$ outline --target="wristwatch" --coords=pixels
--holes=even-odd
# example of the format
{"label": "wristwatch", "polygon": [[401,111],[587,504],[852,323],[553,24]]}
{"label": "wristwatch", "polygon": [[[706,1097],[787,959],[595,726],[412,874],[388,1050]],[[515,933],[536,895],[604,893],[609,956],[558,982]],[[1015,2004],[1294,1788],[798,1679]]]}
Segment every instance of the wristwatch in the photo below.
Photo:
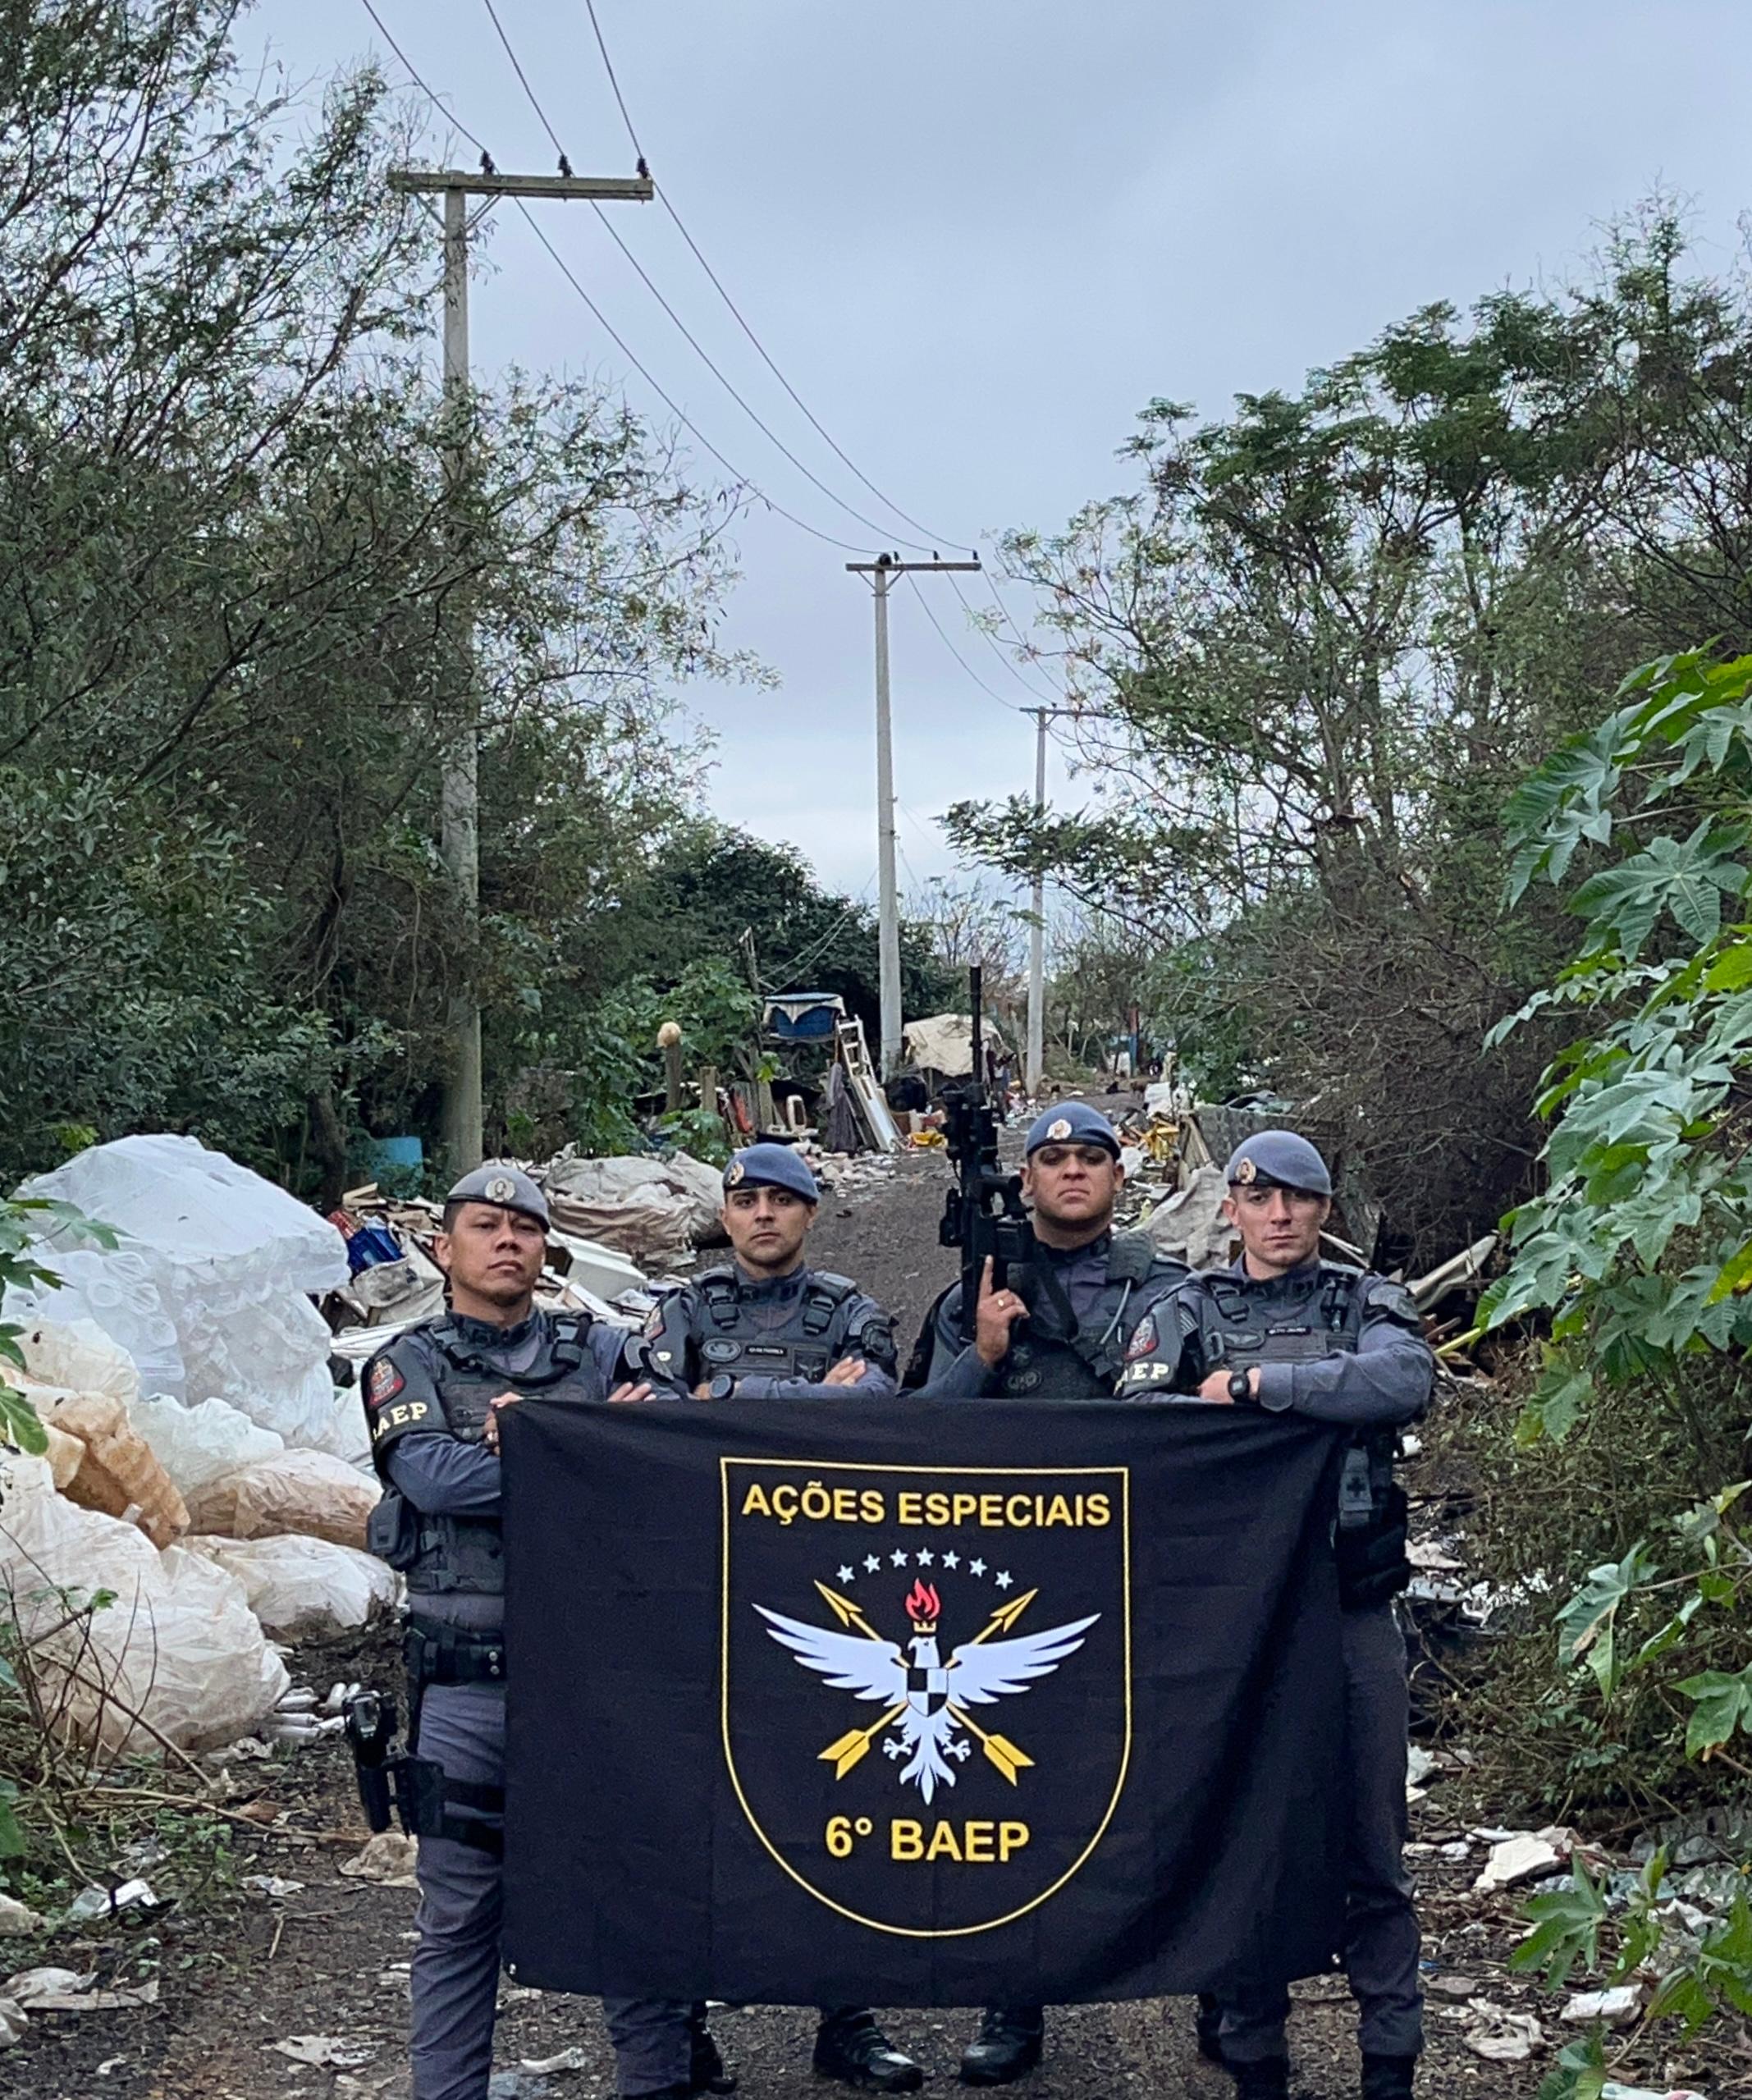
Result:
{"label": "wristwatch", "polygon": [[710,1380],[707,1386],[707,1398],[715,1401],[727,1401],[734,1397],[736,1388],[736,1379],[727,1374],[719,1373]]}
{"label": "wristwatch", "polygon": [[1234,1369],[1228,1373],[1228,1390],[1230,1400],[1236,1403],[1247,1402],[1253,1398],[1250,1370],[1243,1369]]}

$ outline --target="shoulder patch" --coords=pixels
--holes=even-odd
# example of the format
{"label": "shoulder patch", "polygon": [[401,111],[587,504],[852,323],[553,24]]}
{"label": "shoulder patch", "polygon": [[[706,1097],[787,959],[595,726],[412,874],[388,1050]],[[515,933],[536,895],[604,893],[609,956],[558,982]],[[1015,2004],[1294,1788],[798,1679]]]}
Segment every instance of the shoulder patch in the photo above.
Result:
{"label": "shoulder patch", "polygon": [[1369,1279],[1363,1288],[1363,1303],[1367,1311],[1389,1317],[1416,1331],[1421,1331],[1421,1316],[1411,1294],[1404,1284],[1386,1278],[1375,1277]]}
{"label": "shoulder patch", "polygon": [[1150,1354],[1157,1346],[1158,1334],[1154,1316],[1146,1313],[1136,1327],[1127,1346],[1125,1357],[1128,1361],[1138,1360]]}
{"label": "shoulder patch", "polygon": [[387,1354],[381,1354],[373,1359],[367,1370],[364,1384],[364,1396],[367,1404],[374,1408],[380,1407],[391,1401],[404,1390],[406,1380]]}

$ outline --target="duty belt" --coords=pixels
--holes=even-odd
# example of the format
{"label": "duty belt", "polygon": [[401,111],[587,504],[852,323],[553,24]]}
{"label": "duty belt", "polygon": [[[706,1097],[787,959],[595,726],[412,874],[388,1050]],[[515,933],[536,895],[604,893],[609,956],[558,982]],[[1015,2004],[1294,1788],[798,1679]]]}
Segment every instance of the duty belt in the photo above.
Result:
{"label": "duty belt", "polygon": [[404,1640],[404,1658],[414,1698],[428,1686],[505,1682],[505,1649],[502,1638],[473,1633],[437,1622],[413,1621],[409,1624]]}

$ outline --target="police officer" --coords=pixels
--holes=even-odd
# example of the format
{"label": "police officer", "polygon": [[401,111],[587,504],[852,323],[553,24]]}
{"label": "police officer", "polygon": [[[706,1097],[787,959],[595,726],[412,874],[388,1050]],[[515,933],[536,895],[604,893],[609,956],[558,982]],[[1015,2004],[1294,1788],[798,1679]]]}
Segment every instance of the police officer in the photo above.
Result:
{"label": "police officer", "polygon": [[[420,1835],[419,1946],[411,1965],[413,2100],[484,2100],[488,2090],[498,1974],[505,1690],[498,1412],[526,1394],[576,1402],[642,1398],[652,1391],[646,1343],[617,1326],[536,1310],[533,1294],[544,1262],[549,1212],[540,1188],[515,1168],[492,1162],[460,1179],[447,1197],[435,1253],[448,1279],[448,1313],[399,1335],[368,1363],[363,1389],[384,1497],[372,1518],[373,1549],[405,1574],[409,1600],[407,1649],[411,1754],[441,1767],[444,1798],[440,1823]],[[654,2001],[610,2001],[605,2006],[624,2096],[684,2096],[707,2084],[730,2089],[698,2008]]]}
{"label": "police officer", "polygon": [[[789,1399],[829,1397],[853,1391],[883,1398],[897,1391],[893,1322],[883,1309],[847,1279],[807,1266],[804,1242],[818,1215],[820,1189],[805,1163],[787,1146],[762,1142],[737,1152],[725,1171],[721,1220],[733,1251],[734,1262],[708,1271],[664,1299],[647,1328],[655,1369],[706,1398]],[[911,2092],[922,2084],[922,2068],[890,2044],[870,2011],[863,2007],[823,2008],[812,2058],[817,2074],[884,2093]]]}
{"label": "police officer", "polygon": [[[1160,1254],[1146,1233],[1113,1232],[1114,1210],[1124,1178],[1118,1136],[1108,1119],[1082,1102],[1054,1105],[1036,1118],[1026,1138],[1022,1192],[1031,1208],[1040,1258],[1001,1290],[993,1288],[989,1266],[977,1304],[976,1340],[964,1346],[961,1338],[962,1287],[952,1286],[930,1313],[907,1376],[932,1396],[1112,1397],[1129,1351],[1188,1274],[1185,1264]],[[1020,2079],[1041,2061],[1045,2017],[1040,2006],[988,2006],[960,2064],[960,2078],[969,2085],[999,2085]]]}
{"label": "police officer", "polygon": [[[1350,1796],[1347,1849],[1346,1971],[1360,2011],[1363,2100],[1409,2100],[1422,2043],[1419,1930],[1402,1857],[1408,1709],[1405,1646],[1390,1599],[1407,1581],[1406,1499],[1392,1477],[1400,1430],[1428,1405],[1434,1365],[1412,1299],[1400,1283],[1319,1258],[1319,1235],[1331,1208],[1331,1177],[1315,1147],[1292,1132],[1273,1130],[1246,1141],[1228,1160],[1226,1211],[1242,1243],[1233,1267],[1193,1274],[1178,1292],[1160,1347],[1128,1365],[1120,1390],[1148,1397],[1171,1388],[1210,1402],[1256,1406],[1350,1429],[1335,1525],[1346,1686]],[[1288,2090],[1285,2032],[1289,1997],[1282,1988],[1224,2005],[1201,1998],[1198,2033],[1202,2052],[1228,2064],[1244,2100],[1283,2100]]]}

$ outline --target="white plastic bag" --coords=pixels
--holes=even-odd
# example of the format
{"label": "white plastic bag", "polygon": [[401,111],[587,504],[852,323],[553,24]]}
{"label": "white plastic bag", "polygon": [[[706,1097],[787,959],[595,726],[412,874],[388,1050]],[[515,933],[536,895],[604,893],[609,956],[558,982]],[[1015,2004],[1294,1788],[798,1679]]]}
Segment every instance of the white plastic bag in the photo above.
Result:
{"label": "white plastic bag", "polygon": [[231,1539],[254,1539],[290,1532],[364,1549],[367,1521],[382,1492],[376,1480],[327,1452],[291,1448],[215,1479],[189,1498],[191,1529]]}
{"label": "white plastic bag", "polygon": [[394,1572],[369,1554],[323,1540],[285,1535],[243,1540],[199,1535],[187,1541],[187,1549],[202,1555],[237,1578],[257,1618],[272,1633],[283,1636],[355,1628],[364,1626],[375,1612],[393,1609],[401,1586]]}
{"label": "white plastic bag", "polygon": [[368,1474],[373,1464],[371,1434],[360,1390],[355,1387],[334,1389],[333,1404],[328,1422],[321,1434],[309,1439],[304,1448],[339,1458],[355,1469]]}
{"label": "white plastic bag", "polygon": [[176,1330],[144,1258],[137,1252],[60,1248],[39,1240],[29,1251],[60,1279],[60,1288],[39,1285],[28,1291],[11,1290],[5,1294],[5,1315],[22,1324],[43,1320],[66,1326],[92,1322],[130,1357],[143,1389],[182,1394],[185,1389],[185,1370]]}
{"label": "white plastic bag", "polygon": [[24,1375],[13,1379],[47,1427],[75,1439],[80,1449],[71,1471],[58,1440],[48,1455],[57,1485],[69,1499],[85,1508],[138,1523],[156,1547],[169,1545],[187,1529],[187,1511],[175,1485],[130,1416],[130,1402],[137,1398],[137,1375],[131,1359],[94,1323],[84,1320],[66,1326],[39,1320],[21,1331],[16,1341],[26,1363]]}
{"label": "white plastic bag", "polygon": [[137,1398],[129,1406],[130,1420],[150,1445],[177,1489],[186,1498],[227,1473],[285,1450],[284,1439],[272,1430],[263,1429],[223,1401],[212,1398],[192,1407],[165,1393]]}
{"label": "white plastic bag", "polygon": [[[44,1461],[11,1456],[0,1468],[0,1591],[42,1685],[58,1711],[57,1726],[112,1751],[154,1749],[161,1739],[190,1751],[232,1741],[254,1727],[286,1691],[289,1679],[236,1579],[201,1556],[174,1546],[160,1553],[133,1524],[76,1507],[56,1492]],[[66,1626],[68,1604],[112,1591],[114,1601]]]}
{"label": "white plastic bag", "polygon": [[[150,1134],[94,1147],[25,1185],[21,1193],[66,1201],[126,1235],[121,1251],[140,1260],[175,1329],[185,1375],[181,1388],[153,1379],[149,1387],[195,1398],[220,1398],[291,1442],[322,1433],[332,1408],[327,1329],[308,1297],[347,1281],[345,1242],[332,1225],[274,1184],[190,1138]],[[51,1236],[55,1247],[77,1238],[66,1232]]]}

